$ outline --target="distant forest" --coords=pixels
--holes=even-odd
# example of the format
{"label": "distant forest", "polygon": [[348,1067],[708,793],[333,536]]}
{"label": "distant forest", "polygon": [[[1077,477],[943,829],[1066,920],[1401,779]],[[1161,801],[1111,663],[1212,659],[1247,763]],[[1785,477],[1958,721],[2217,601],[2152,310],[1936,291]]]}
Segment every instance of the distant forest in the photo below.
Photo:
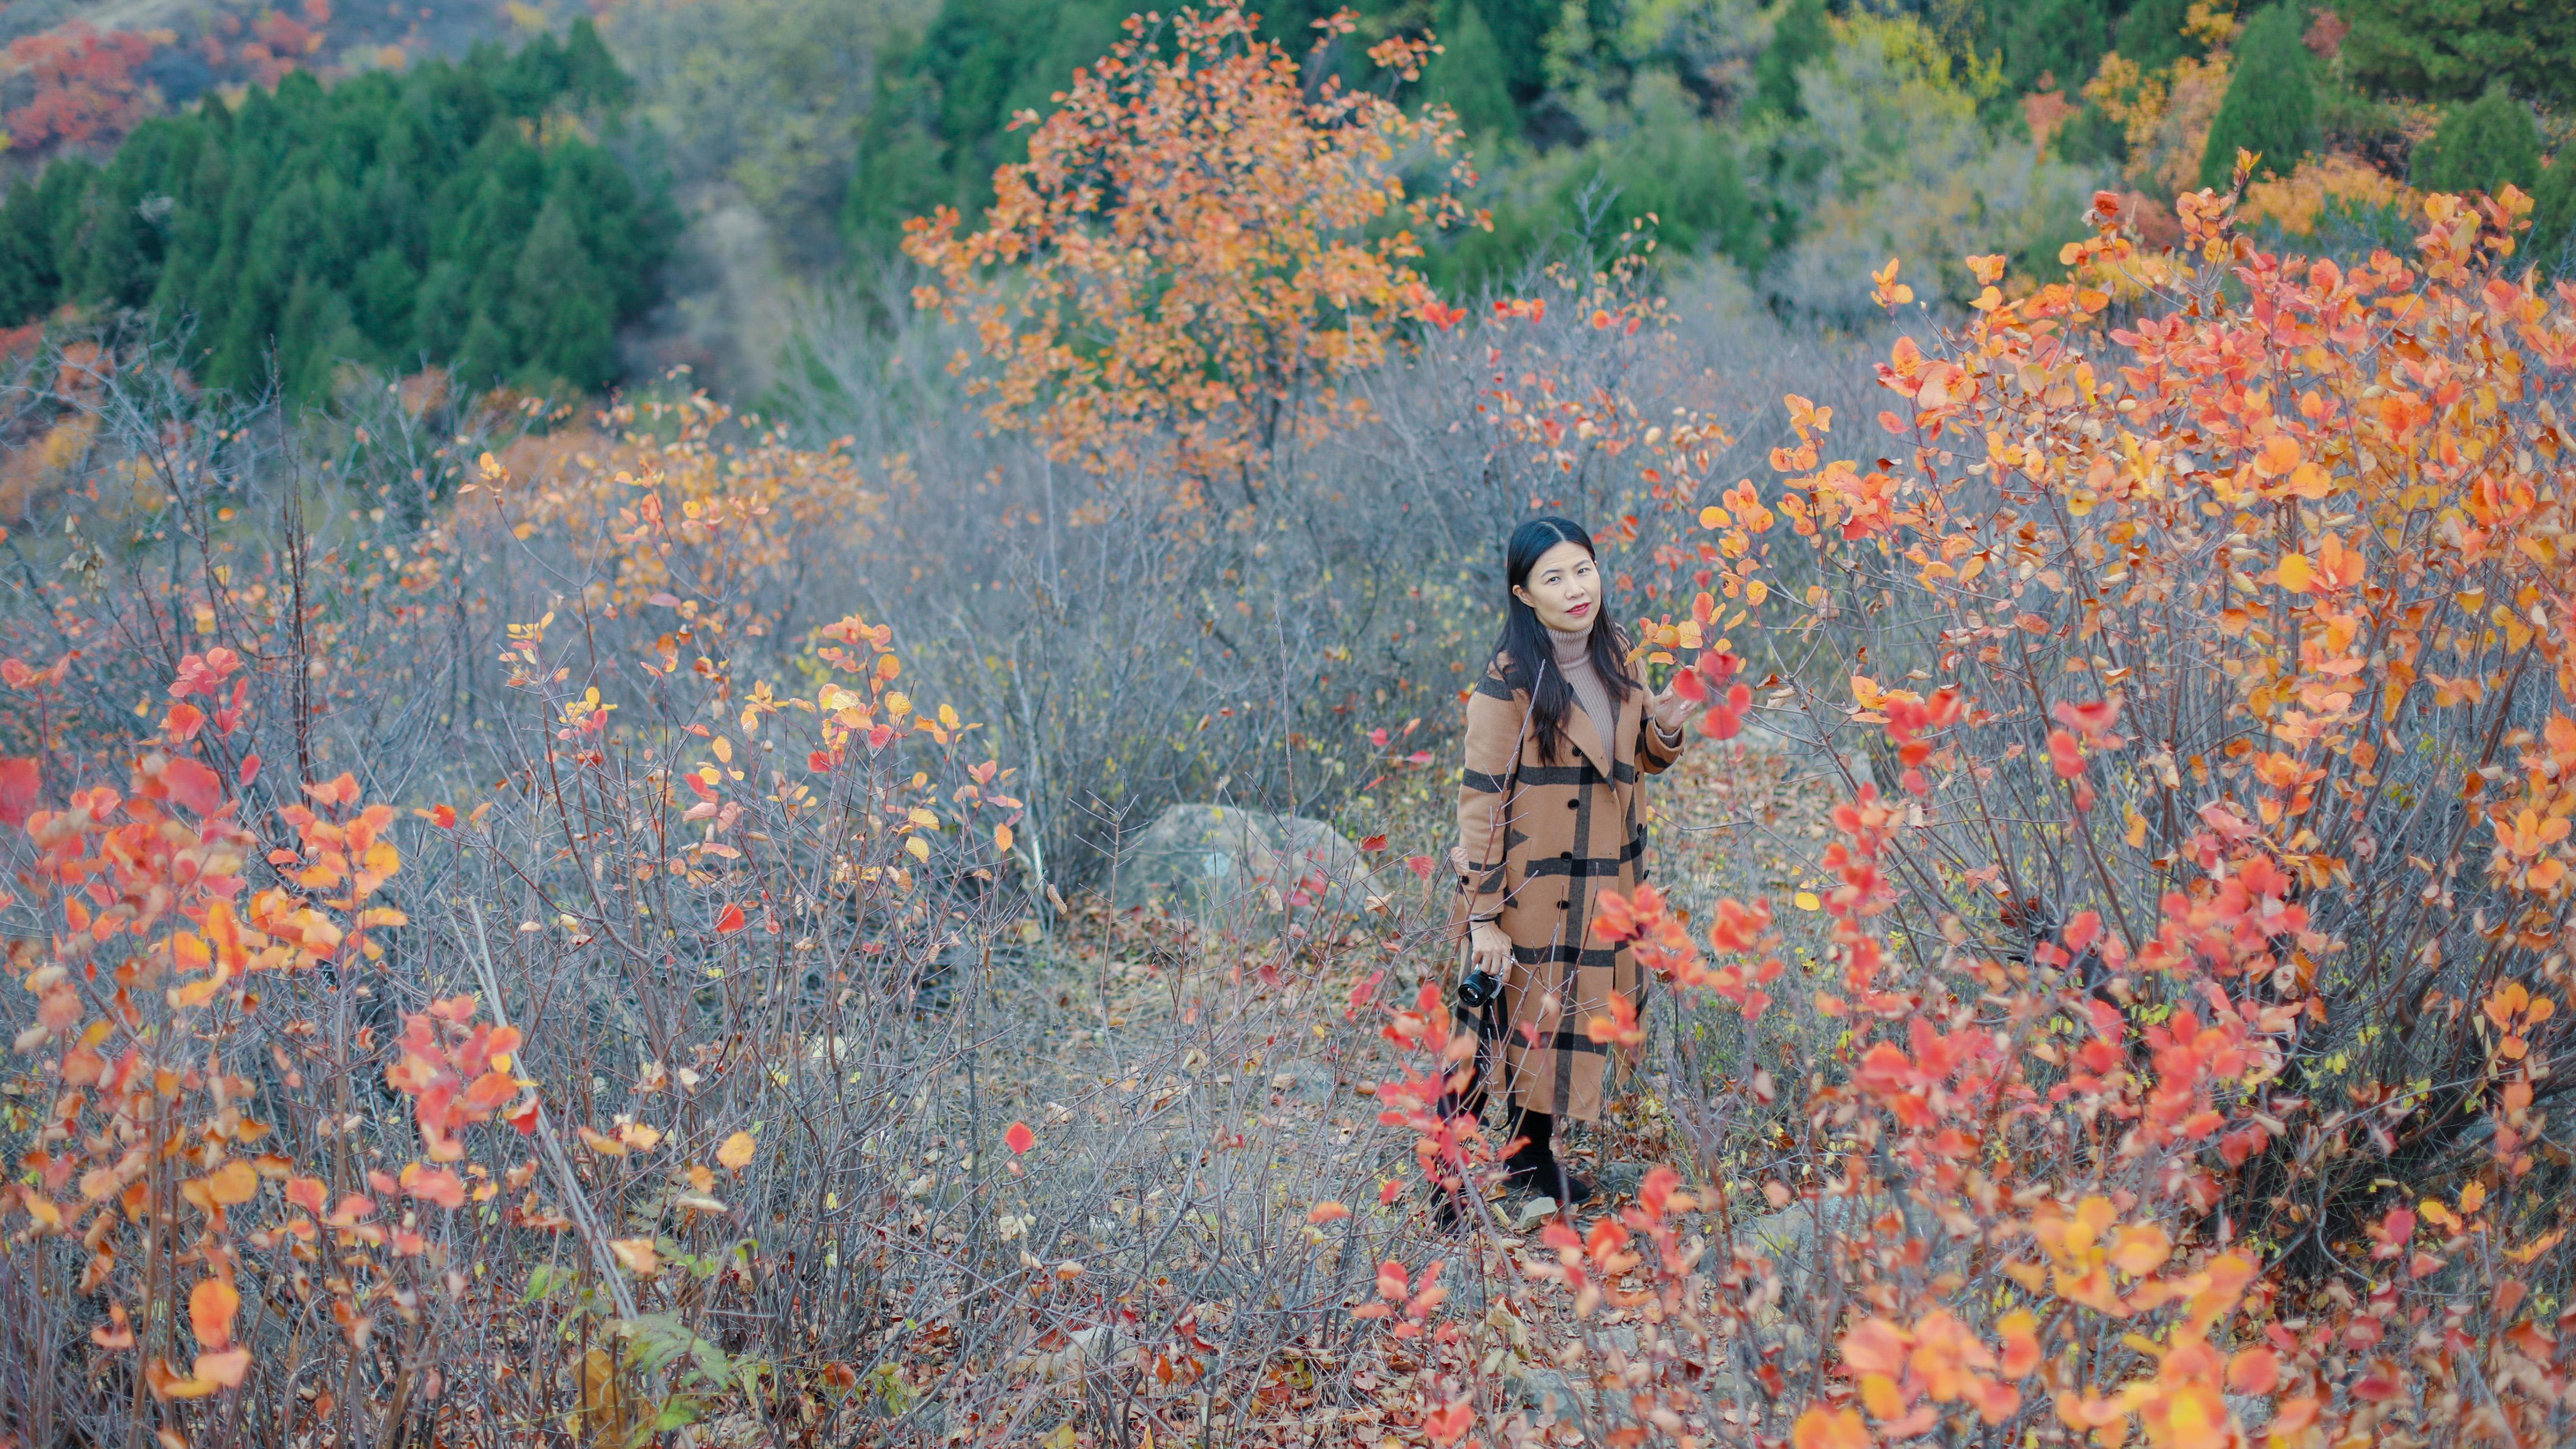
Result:
{"label": "distant forest", "polygon": [[[736,328],[745,269],[766,267],[769,291],[867,282],[889,265],[905,219],[947,204],[973,215],[1025,141],[1010,119],[1048,99],[1119,34],[1129,0],[628,0],[561,24],[528,5],[420,8],[411,53],[314,0],[292,15],[212,0],[193,33],[100,31],[73,17],[11,40],[0,90],[10,188],[0,207],[0,329],[131,308],[192,329],[208,384],[317,395],[343,364],[396,373],[434,362],[477,381],[597,391],[676,351],[638,345],[658,330]],[[2152,234],[2177,189],[2225,183],[2239,146],[2263,155],[2242,216],[2276,245],[2333,250],[2403,239],[2414,194],[2517,186],[2538,198],[2527,254],[2552,271],[2576,268],[2576,8],[2500,0],[2354,0],[2231,10],[2212,0],[1778,0],[1367,0],[1355,35],[1310,56],[1310,74],[1361,76],[1372,39],[1430,30],[1443,48],[1406,101],[1446,103],[1475,145],[1489,225],[1436,237],[1426,268],[1444,289],[1473,290],[1543,257],[1596,266],[1650,241],[1660,262],[1730,264],[1774,312],[1844,326],[1866,314],[1864,269],[1896,255],[1951,302],[1975,293],[1957,257],[1992,250],[2045,270],[2097,188],[2129,192]],[[1325,5],[1293,0],[1265,14],[1271,34],[1305,48]]]}

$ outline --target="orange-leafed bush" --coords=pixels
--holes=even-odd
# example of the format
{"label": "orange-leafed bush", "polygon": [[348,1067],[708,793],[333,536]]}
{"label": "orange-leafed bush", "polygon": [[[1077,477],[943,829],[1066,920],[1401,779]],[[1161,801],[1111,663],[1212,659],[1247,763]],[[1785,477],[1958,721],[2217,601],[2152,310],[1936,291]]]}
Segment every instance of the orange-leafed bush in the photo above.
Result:
{"label": "orange-leafed bush", "polygon": [[[1233,469],[1269,450],[1287,429],[1337,420],[1347,378],[1384,360],[1406,319],[1434,306],[1410,260],[1422,254],[1418,233],[1459,219],[1455,189],[1473,185],[1452,115],[1437,105],[1415,116],[1329,72],[1310,95],[1295,54],[1257,36],[1257,17],[1231,0],[1205,10],[1128,18],[1128,37],[1077,77],[1044,121],[1025,113],[1014,124],[1032,126],[1028,162],[1001,167],[983,229],[962,237],[953,210],[908,224],[905,251],[939,276],[915,301],[969,318],[991,373],[977,377],[993,423],[1035,431],[1054,454],[1102,470],[1130,467],[1143,444],[1171,445],[1189,472]],[[1399,38],[1372,48],[1371,60],[1397,77],[1418,77],[1427,47]],[[1407,168],[1441,171],[1428,193],[1407,198]],[[1343,14],[1319,24],[1329,38],[1350,34],[1355,22]]]}
{"label": "orange-leafed bush", "polygon": [[833,530],[855,535],[881,500],[863,481],[843,441],[815,449],[797,446],[777,429],[695,396],[668,403],[617,402],[578,426],[520,437],[477,460],[464,519],[497,521],[521,541],[542,538],[547,549],[569,549],[597,579],[597,603],[630,612],[687,602],[694,631],[719,637],[729,630],[756,638],[780,628],[797,602],[793,585],[817,536]]}
{"label": "orange-leafed bush", "polygon": [[12,40],[6,54],[12,72],[32,78],[32,90],[21,104],[7,113],[4,125],[12,148],[32,152],[119,138],[152,111],[152,101],[133,73],[152,53],[175,39],[169,31],[101,30],[77,19],[57,29]]}
{"label": "orange-leafed bush", "polygon": [[[1605,912],[1603,929],[1685,993],[1672,1062],[1721,1239],[1708,1253],[1660,1244],[1670,1190],[1586,1231],[1552,1225],[1538,1274],[1648,1327],[1584,1332],[1605,1365],[1585,1417],[1611,1442],[2247,1445],[2557,1443],[2571,1433],[2571,1155],[2554,1135],[2573,989],[2575,497],[2562,427],[2576,369],[2576,292],[2542,292],[2513,256],[2523,197],[2425,200],[2415,254],[2337,263],[2264,254],[2234,234],[2225,197],[2181,197],[2188,251],[2165,261],[2168,288],[2121,312],[2097,279],[2138,269],[2107,195],[2099,235],[2068,250],[2074,276],[2006,301],[2001,258],[1969,260],[1989,289],[1970,324],[1931,343],[1900,339],[1880,367],[1882,458],[1833,460],[1831,413],[1796,399],[1757,527],[1722,509],[1706,525],[1773,571],[1772,647],[1794,636],[1811,672],[1769,679],[1757,718],[1822,750],[1854,780],[1803,870],[1798,904],[1639,893]],[[1435,1082],[1385,1088],[1433,1160],[1471,1169],[1481,1149],[1430,1110]],[[1459,1063],[1456,1039],[1413,1020],[1405,1033]]]}

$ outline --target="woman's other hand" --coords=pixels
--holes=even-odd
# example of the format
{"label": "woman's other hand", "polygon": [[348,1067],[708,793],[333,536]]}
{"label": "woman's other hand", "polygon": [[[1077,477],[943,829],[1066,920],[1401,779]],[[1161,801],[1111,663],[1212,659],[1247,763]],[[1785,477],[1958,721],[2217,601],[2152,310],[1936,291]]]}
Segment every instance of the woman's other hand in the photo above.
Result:
{"label": "woman's other hand", "polygon": [[1477,922],[1472,926],[1470,940],[1470,957],[1472,966],[1499,980],[1505,979],[1511,963],[1511,938],[1494,922]]}

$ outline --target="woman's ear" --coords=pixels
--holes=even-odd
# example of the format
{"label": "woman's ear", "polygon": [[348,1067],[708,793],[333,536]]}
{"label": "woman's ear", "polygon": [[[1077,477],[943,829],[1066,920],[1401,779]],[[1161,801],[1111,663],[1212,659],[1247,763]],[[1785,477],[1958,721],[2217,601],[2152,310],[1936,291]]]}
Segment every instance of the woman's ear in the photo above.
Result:
{"label": "woman's ear", "polygon": [[1512,596],[1525,605],[1535,609],[1535,602],[1525,588],[1516,585],[1511,588]]}

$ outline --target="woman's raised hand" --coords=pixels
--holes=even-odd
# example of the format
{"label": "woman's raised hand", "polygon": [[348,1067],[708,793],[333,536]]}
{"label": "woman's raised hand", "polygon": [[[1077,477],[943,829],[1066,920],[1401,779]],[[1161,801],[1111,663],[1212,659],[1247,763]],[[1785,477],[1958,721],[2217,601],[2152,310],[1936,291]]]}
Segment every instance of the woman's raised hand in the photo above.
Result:
{"label": "woman's raised hand", "polygon": [[1679,733],[1692,718],[1707,706],[1706,696],[1696,700],[1684,697],[1669,682],[1664,689],[1652,695],[1647,702],[1647,710],[1659,730],[1668,735]]}

